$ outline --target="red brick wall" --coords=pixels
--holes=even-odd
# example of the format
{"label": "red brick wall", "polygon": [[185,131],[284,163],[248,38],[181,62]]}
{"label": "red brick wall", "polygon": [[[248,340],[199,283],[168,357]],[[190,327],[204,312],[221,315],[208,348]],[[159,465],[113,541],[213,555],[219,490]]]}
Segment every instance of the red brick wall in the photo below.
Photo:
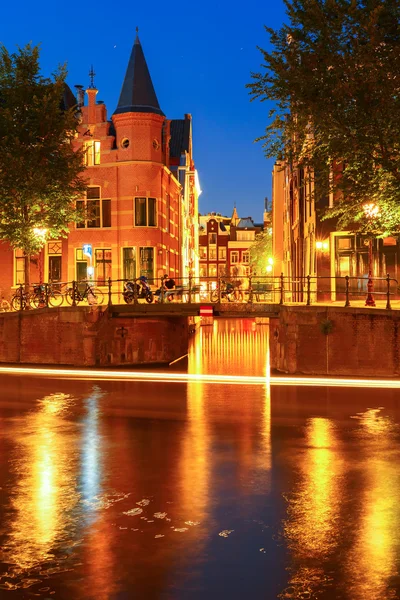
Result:
{"label": "red brick wall", "polygon": [[107,311],[95,310],[85,307],[77,307],[0,314],[0,362],[7,363],[72,365],[77,366],[108,366],[116,365],[168,363],[188,352],[188,319],[184,317],[132,318],[127,317],[109,318]]}
{"label": "red brick wall", "polygon": [[369,377],[379,376],[384,377],[391,377],[400,375],[400,313],[383,310],[370,311],[362,308],[318,307],[282,307],[279,319],[270,319],[270,342],[271,366],[280,371],[293,374],[300,373],[311,375],[337,375]]}

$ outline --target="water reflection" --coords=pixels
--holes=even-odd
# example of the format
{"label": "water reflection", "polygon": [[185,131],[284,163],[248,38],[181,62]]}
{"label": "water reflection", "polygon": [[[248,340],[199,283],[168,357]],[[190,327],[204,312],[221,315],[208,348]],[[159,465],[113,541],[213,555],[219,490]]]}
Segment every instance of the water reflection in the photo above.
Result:
{"label": "water reflection", "polygon": [[[298,387],[268,387],[268,329],[261,325],[226,320],[204,328],[194,337],[188,360],[188,372],[264,376],[266,383],[226,385],[199,381],[104,381],[93,389],[89,383],[54,379],[30,380],[26,394],[9,377],[0,400],[0,445],[4,458],[0,467],[0,481],[5,509],[0,506],[3,575],[1,597],[7,597],[3,589],[31,587],[12,591],[15,600],[25,600],[27,594],[62,600],[113,600],[125,598],[180,600],[263,598],[317,598],[321,600],[385,600],[399,597],[399,474],[399,403],[396,391],[329,389]],[[365,409],[382,404],[386,409]]]}
{"label": "water reflection", "polygon": [[397,460],[397,453],[399,429],[388,415],[382,414],[382,409],[370,409],[358,415],[359,423],[358,437],[360,441],[360,454],[364,469],[359,500],[358,520],[354,529],[354,543],[346,563],[347,578],[346,586],[354,600],[369,598],[386,599],[397,598],[398,585],[394,574],[398,573],[398,560],[400,545],[400,509],[398,500],[400,493],[400,476]]}
{"label": "water reflection", "polygon": [[289,497],[288,516],[284,526],[284,531],[296,566],[292,571],[290,581],[290,594],[287,589],[283,597],[301,598],[305,594],[319,593],[328,580],[324,565],[333,555],[339,543],[341,534],[339,516],[343,490],[343,465],[340,440],[338,439],[335,425],[329,419],[318,417],[307,419],[305,427],[305,449],[296,459],[296,466],[299,472],[295,492]]}
{"label": "water reflection", "polygon": [[266,372],[269,353],[268,346],[268,325],[257,324],[254,320],[248,319],[241,320],[229,319],[215,319],[212,325],[202,327],[194,340],[195,348],[200,347],[201,359],[196,366],[196,373],[201,373],[249,375],[269,375],[269,368]]}
{"label": "water reflection", "polygon": [[[26,415],[23,426],[19,421],[11,431],[16,445],[15,457],[11,465],[12,472],[16,479],[10,501],[8,537],[2,549],[2,561],[10,566],[2,579],[5,588],[13,588],[15,584],[27,588],[39,577],[46,576],[47,572],[55,572],[59,561],[65,553],[71,552],[73,545],[73,520],[72,511],[80,498],[75,485],[76,470],[79,458],[77,446],[77,435],[75,427],[68,420],[68,412],[73,404],[73,399],[68,395],[60,393],[47,396],[38,401],[36,409]],[[24,577],[23,582],[16,582],[22,573]]]}

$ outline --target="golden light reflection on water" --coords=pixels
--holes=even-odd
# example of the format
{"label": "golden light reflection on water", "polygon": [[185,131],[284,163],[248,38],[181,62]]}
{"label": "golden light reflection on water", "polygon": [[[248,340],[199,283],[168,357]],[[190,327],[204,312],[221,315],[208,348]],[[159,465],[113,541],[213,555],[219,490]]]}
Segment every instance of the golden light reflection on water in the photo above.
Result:
{"label": "golden light reflection on water", "polygon": [[260,325],[249,319],[240,321],[232,319],[215,319],[213,325],[201,327],[192,346],[201,348],[201,360],[195,365],[189,362],[189,373],[198,375],[210,373],[218,375],[250,375],[269,376],[269,370],[265,371],[269,360],[268,331],[268,325]]}
{"label": "golden light reflection on water", "polygon": [[400,527],[400,476],[397,460],[391,460],[392,453],[397,445],[398,427],[394,425],[390,417],[382,415],[381,409],[370,409],[358,416],[360,429],[360,455],[364,462],[364,488],[360,495],[360,513],[354,528],[355,541],[346,563],[347,579],[346,586],[353,600],[377,599],[384,600],[398,597],[396,590],[396,578],[390,579],[398,572],[397,568],[400,545],[399,531]]}
{"label": "golden light reflection on water", "polygon": [[[38,401],[37,409],[26,415],[23,427],[16,430],[16,457],[13,463],[13,470],[17,478],[11,498],[11,514],[8,539],[2,549],[2,560],[11,566],[6,576],[12,579],[22,573],[28,574],[37,567],[42,574],[46,569],[45,564],[55,562],[54,547],[66,548],[67,532],[72,523],[71,511],[80,498],[75,485],[78,458],[75,441],[75,430],[64,416],[72,401],[70,396],[63,394],[52,394]],[[67,543],[71,547],[71,539]]]}
{"label": "golden light reflection on water", "polygon": [[342,497],[343,484],[341,480],[344,466],[342,461],[340,443],[337,437],[334,424],[328,419],[319,417],[308,419],[306,424],[305,439],[306,449],[295,458],[299,469],[299,480],[296,486],[297,490],[289,499],[288,518],[285,523],[284,532],[295,563],[307,560],[311,566],[303,565],[291,572],[290,583],[292,594],[281,596],[297,598],[303,593],[311,593],[326,582],[322,565],[334,552],[340,540],[340,529],[338,518]]}

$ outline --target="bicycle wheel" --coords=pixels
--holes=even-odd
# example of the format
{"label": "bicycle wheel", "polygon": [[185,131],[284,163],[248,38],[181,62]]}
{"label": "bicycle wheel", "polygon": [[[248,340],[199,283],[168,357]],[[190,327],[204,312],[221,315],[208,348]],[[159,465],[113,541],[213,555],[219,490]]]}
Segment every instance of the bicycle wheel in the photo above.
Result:
{"label": "bicycle wheel", "polygon": [[102,291],[98,288],[90,288],[92,290],[88,291],[87,299],[89,304],[102,304],[104,299],[104,296]]}
{"label": "bicycle wheel", "polygon": [[25,309],[26,304],[26,300],[24,296],[21,297],[18,293],[18,295],[13,296],[11,300],[11,308],[16,311],[17,311]]}
{"label": "bicycle wheel", "polygon": [[150,291],[147,293],[145,298],[147,303],[152,303],[154,298],[153,295],[154,294]]}
{"label": "bicycle wheel", "polygon": [[42,303],[43,307],[45,304],[45,300],[44,295],[40,294],[42,293],[36,294],[35,292],[30,298],[30,305],[35,308],[38,308]]}
{"label": "bicycle wheel", "polygon": [[[50,306],[54,307],[58,307],[62,305],[63,303],[63,294],[60,293],[62,292],[57,291],[53,291],[49,294],[48,301]],[[72,298],[71,301],[72,303]]]}
{"label": "bicycle wheel", "polygon": [[[66,302],[68,305],[72,306],[73,302],[73,291],[72,289],[65,291],[64,295]],[[79,297],[78,294],[75,294],[76,303],[77,305],[79,301]]]}
{"label": "bicycle wheel", "polygon": [[210,296],[210,302],[214,303],[218,302],[219,296],[218,289],[215,289],[211,291]]}

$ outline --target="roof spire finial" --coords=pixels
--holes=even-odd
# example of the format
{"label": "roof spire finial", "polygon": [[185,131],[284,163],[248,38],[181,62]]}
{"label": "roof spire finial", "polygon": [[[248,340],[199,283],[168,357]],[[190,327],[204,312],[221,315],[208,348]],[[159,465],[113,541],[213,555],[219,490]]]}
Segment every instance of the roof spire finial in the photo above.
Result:
{"label": "roof spire finial", "polygon": [[139,28],[140,27],[136,26],[136,33],[135,44],[139,44],[140,43],[138,34],[139,32]]}
{"label": "roof spire finial", "polygon": [[94,76],[95,78],[96,73],[94,72],[93,65],[91,65],[91,68],[89,72],[90,82],[89,88],[94,89],[95,89]]}

